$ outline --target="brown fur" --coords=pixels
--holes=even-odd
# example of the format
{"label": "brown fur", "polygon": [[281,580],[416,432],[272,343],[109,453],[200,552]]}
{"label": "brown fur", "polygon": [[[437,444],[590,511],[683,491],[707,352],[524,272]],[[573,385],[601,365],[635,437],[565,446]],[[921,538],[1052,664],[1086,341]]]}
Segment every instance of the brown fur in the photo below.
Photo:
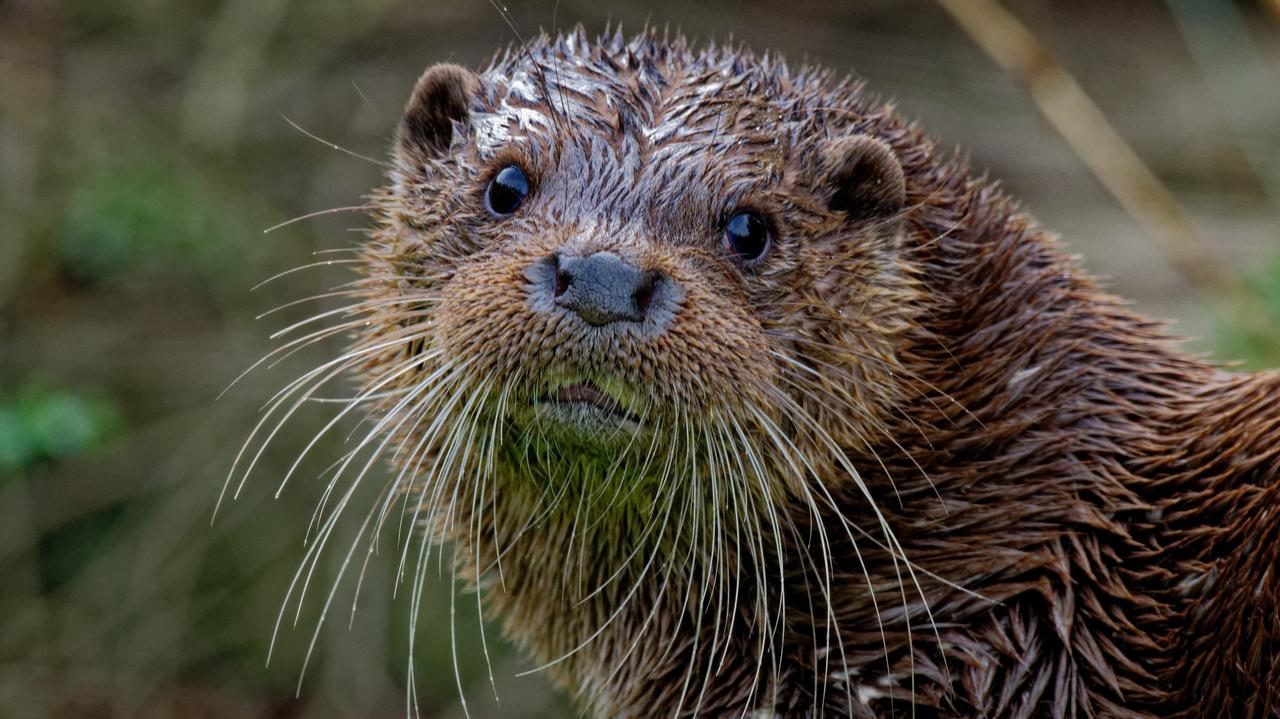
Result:
{"label": "brown fur", "polygon": [[[1132,314],[1065,258],[1051,237],[985,179],[978,179],[856,84],[732,47],[689,48],[683,38],[608,35],[593,43],[579,31],[505,52],[478,76],[454,66],[427,73],[410,103],[367,253],[357,362],[384,421],[379,426],[413,516],[456,550],[459,567],[507,629],[593,715],[616,716],[1280,716],[1280,573],[1274,571],[1280,549],[1280,374],[1235,375],[1181,353],[1156,324]],[[595,328],[540,304],[525,270],[558,248],[613,252],[677,281],[684,295],[668,327]],[[546,435],[522,412],[558,372],[615,382],[644,429],[577,443]],[[760,263],[746,267],[723,251],[718,222],[741,206],[769,216],[776,245]],[[510,161],[525,168],[534,190],[511,218],[491,218],[481,202],[487,180]]]}

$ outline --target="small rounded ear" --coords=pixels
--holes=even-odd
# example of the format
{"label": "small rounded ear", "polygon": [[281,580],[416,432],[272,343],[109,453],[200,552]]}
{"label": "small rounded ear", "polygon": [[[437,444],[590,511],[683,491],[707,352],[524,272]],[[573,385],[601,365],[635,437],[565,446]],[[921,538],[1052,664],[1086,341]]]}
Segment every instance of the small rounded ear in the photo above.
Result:
{"label": "small rounded ear", "polygon": [[431,67],[420,77],[406,106],[399,130],[398,142],[401,151],[416,151],[430,157],[439,157],[449,149],[453,138],[453,122],[466,120],[469,102],[481,90],[481,79],[472,71],[458,65],[443,63]]}
{"label": "small rounded ear", "polygon": [[830,209],[846,213],[849,218],[866,219],[890,216],[901,211],[905,203],[906,191],[903,169],[896,155],[885,142],[867,135],[855,135],[836,140],[826,148],[826,183],[830,193],[828,204]]}

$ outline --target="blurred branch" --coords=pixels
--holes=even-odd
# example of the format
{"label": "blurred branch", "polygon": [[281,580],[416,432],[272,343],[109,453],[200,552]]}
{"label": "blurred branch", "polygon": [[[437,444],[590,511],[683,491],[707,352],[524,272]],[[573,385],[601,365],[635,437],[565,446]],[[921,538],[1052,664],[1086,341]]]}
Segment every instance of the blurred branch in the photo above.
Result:
{"label": "blurred branch", "polygon": [[1024,24],[994,0],[939,0],[940,4],[993,60],[1026,85],[1037,107],[1102,184],[1161,247],[1177,270],[1196,286],[1216,293],[1227,283],[1227,275],[1216,259],[1206,251],[1202,234],[1169,191],[1137,155],[1061,63],[1051,56]]}
{"label": "blurred branch", "polygon": [[1234,322],[1247,322],[1249,314],[1240,307],[1242,300],[1228,272],[1207,244],[1199,228],[1166,187],[1123,138],[1061,62],[1055,59],[1020,20],[994,0],[938,0],[939,4],[994,61],[1026,86],[1035,105],[1092,173],[1156,243],[1171,265],[1194,286],[1204,292]]}
{"label": "blurred branch", "polygon": [[0,8],[0,85],[6,89],[0,96],[0,155],[6,159],[0,166],[0,219],[12,241],[0,242],[0,308],[5,308],[20,279],[21,260],[30,230],[28,212],[36,197],[36,187],[42,167],[43,150],[50,123],[50,110],[56,82],[58,17],[58,3],[47,0],[20,0]]}
{"label": "blurred branch", "polygon": [[285,16],[289,4],[288,0],[226,0],[215,17],[208,33],[204,50],[193,70],[184,101],[184,129],[190,137],[210,146],[228,146],[236,141],[248,107],[251,87],[268,45]]}
{"label": "blurred branch", "polygon": [[[1266,62],[1238,9],[1228,0],[1165,0],[1167,5],[1213,95],[1222,110],[1249,165],[1267,192],[1274,214],[1280,207],[1280,108],[1280,80],[1268,72]],[[1272,1],[1280,11],[1280,0]]]}

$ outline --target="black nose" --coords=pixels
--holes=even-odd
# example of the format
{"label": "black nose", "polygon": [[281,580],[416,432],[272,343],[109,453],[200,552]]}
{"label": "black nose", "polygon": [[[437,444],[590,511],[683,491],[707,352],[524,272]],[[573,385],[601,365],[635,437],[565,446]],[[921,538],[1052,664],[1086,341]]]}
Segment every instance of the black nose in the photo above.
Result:
{"label": "black nose", "polygon": [[611,252],[599,252],[585,257],[562,256],[552,258],[556,263],[555,289],[554,300],[556,304],[574,312],[591,325],[600,326],[623,321],[642,322],[648,311],[659,275],[655,272],[641,270],[627,263]]}

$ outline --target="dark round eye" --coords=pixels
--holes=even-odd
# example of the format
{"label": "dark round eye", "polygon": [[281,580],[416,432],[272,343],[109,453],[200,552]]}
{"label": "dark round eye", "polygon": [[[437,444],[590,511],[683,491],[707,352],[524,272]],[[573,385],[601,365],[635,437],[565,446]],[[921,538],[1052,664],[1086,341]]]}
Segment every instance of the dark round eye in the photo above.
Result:
{"label": "dark round eye", "polygon": [[515,165],[506,165],[493,178],[486,189],[485,198],[486,208],[492,213],[499,216],[505,216],[514,213],[520,206],[529,192],[529,187],[527,179],[523,171]]}
{"label": "dark round eye", "polygon": [[733,214],[725,224],[724,236],[728,251],[739,259],[749,262],[756,260],[763,256],[770,246],[769,232],[765,221],[755,212],[744,211]]}

